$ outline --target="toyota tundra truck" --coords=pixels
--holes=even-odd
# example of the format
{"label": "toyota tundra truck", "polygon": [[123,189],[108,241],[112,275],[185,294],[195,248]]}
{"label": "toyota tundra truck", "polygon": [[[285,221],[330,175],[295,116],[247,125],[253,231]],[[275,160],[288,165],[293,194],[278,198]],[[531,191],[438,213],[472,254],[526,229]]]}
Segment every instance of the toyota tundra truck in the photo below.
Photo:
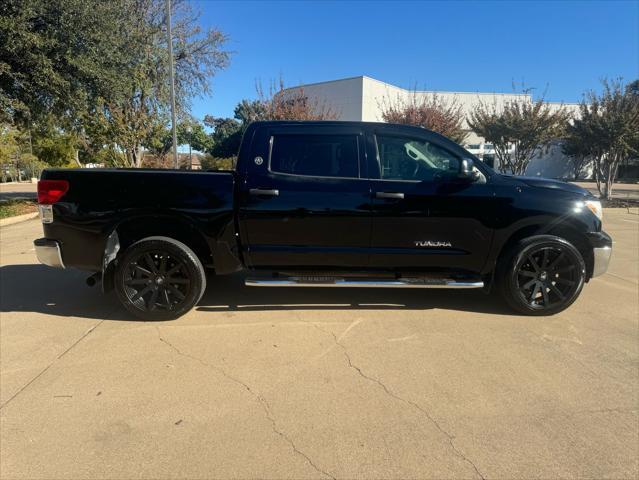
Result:
{"label": "toyota tundra truck", "polygon": [[256,287],[352,287],[480,289],[497,292],[517,312],[529,315],[548,315],[562,311],[574,302],[588,280],[607,271],[613,241],[602,229],[602,203],[579,186],[558,181],[498,174],[453,141],[423,128],[382,123],[269,121],[252,123],[244,132],[235,171],[197,171],[126,169],[45,169],[38,185],[38,201],[45,237],[34,241],[39,262],[53,267],[82,269],[89,272],[88,285],[100,283],[105,293],[114,289],[121,304],[135,316],[149,320],[171,320],[188,312],[202,299],[208,274],[223,275],[246,269],[245,285]]}

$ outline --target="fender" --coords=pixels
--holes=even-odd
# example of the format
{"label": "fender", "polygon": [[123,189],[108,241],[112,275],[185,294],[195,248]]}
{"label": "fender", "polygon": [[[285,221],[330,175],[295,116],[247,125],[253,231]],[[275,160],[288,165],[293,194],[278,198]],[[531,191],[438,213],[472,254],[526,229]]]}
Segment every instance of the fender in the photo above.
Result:
{"label": "fender", "polygon": [[[113,274],[115,270],[115,260],[127,243],[121,236],[123,231],[135,231],[134,239],[160,234],[171,237],[181,241],[190,246],[200,257],[205,267],[212,268],[219,274],[232,273],[243,268],[238,253],[239,249],[235,237],[233,216],[230,211],[226,219],[219,215],[206,224],[201,226],[192,217],[175,212],[171,214],[150,212],[145,212],[126,216],[110,228],[103,253],[101,270],[103,291],[108,293],[113,287]],[[208,227],[206,234],[202,227]]]}
{"label": "fender", "polygon": [[510,224],[505,228],[495,230],[494,239],[488,256],[482,270],[482,274],[487,274],[492,272],[505,246],[514,238],[516,238],[519,232],[525,232],[530,235],[547,234],[551,234],[558,230],[565,231],[569,231],[576,236],[583,236],[585,241],[587,233],[596,230],[596,223],[592,217],[581,212],[572,212],[561,215],[536,215],[523,218]]}

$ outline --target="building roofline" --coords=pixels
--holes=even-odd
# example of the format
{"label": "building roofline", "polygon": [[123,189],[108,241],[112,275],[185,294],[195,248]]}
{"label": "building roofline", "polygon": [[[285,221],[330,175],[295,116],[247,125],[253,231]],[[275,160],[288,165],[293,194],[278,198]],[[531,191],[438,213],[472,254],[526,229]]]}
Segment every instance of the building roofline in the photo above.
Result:
{"label": "building roofline", "polygon": [[302,84],[295,86],[286,87],[283,91],[302,88],[309,86],[311,86],[334,83],[363,78],[370,78],[365,76],[359,75],[361,76],[355,76],[332,80],[316,82]]}
{"label": "building roofline", "polygon": [[[360,75],[338,79],[302,84],[285,88],[284,91],[320,85],[324,85],[358,79],[366,79],[385,85],[385,86],[395,88],[409,92],[414,91],[409,89],[385,82],[366,75]],[[517,93],[491,92],[468,92],[441,90],[414,90],[416,93],[430,93],[445,94],[468,95],[495,96],[514,96],[531,98],[531,94]]]}
{"label": "building roofline", "polygon": [[517,93],[491,92],[477,92],[459,91],[437,90],[415,90],[409,89],[392,84],[370,77],[364,75],[362,77],[390,87],[397,88],[403,90],[407,92],[424,93],[450,94],[469,95],[512,96],[527,97],[531,97],[531,94]]}
{"label": "building roofline", "polygon": [[[423,94],[440,94],[463,95],[489,96],[506,97],[506,96],[527,98],[532,100],[532,95],[525,93],[486,92],[479,92],[439,90],[413,90],[402,87],[386,82],[377,79],[366,75],[354,76],[331,80],[302,84],[285,88],[283,91],[291,90],[320,85],[326,85],[341,82],[359,79],[367,79],[386,86],[402,90],[406,92],[413,92]],[[579,106],[580,102],[547,101],[544,103],[568,106]]]}

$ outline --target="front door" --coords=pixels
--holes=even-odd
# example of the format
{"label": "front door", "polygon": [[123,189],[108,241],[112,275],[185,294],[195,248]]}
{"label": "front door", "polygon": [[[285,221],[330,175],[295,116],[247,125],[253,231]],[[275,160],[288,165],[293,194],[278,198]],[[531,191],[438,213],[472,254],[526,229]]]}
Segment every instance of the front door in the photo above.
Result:
{"label": "front door", "polygon": [[371,135],[369,142],[369,155],[374,161],[368,163],[372,173],[371,186],[372,204],[371,267],[407,270],[459,270],[479,272],[483,266],[492,241],[491,215],[494,205],[492,190],[482,174],[476,182],[460,181],[457,176],[461,165],[460,147],[448,148],[446,139],[426,133],[412,136],[386,129]]}
{"label": "front door", "polygon": [[263,141],[269,145],[264,151],[264,157],[253,164],[241,189],[240,208],[240,222],[248,241],[245,254],[251,267],[269,269],[287,267],[336,269],[367,266],[370,237],[370,197],[369,182],[364,171],[364,137],[362,131],[356,128],[315,127],[310,134],[308,129],[281,128],[268,131]]}

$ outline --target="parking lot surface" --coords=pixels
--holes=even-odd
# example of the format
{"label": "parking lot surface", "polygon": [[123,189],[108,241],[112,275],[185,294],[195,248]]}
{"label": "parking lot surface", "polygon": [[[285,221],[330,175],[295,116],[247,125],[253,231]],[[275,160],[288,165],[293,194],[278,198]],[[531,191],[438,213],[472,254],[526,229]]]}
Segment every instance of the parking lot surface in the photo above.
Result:
{"label": "parking lot surface", "polygon": [[605,211],[604,226],[616,241],[610,272],[590,282],[575,305],[559,315],[543,318],[517,317],[480,292],[430,290],[324,289],[253,289],[242,286],[242,276],[210,278],[207,294],[195,310],[175,322],[134,322],[111,296],[84,285],[85,273],[37,265],[31,241],[41,235],[41,225],[35,220],[0,229],[0,477],[4,479],[101,478],[119,479],[202,478],[637,478],[639,474],[639,216],[619,209]]}

